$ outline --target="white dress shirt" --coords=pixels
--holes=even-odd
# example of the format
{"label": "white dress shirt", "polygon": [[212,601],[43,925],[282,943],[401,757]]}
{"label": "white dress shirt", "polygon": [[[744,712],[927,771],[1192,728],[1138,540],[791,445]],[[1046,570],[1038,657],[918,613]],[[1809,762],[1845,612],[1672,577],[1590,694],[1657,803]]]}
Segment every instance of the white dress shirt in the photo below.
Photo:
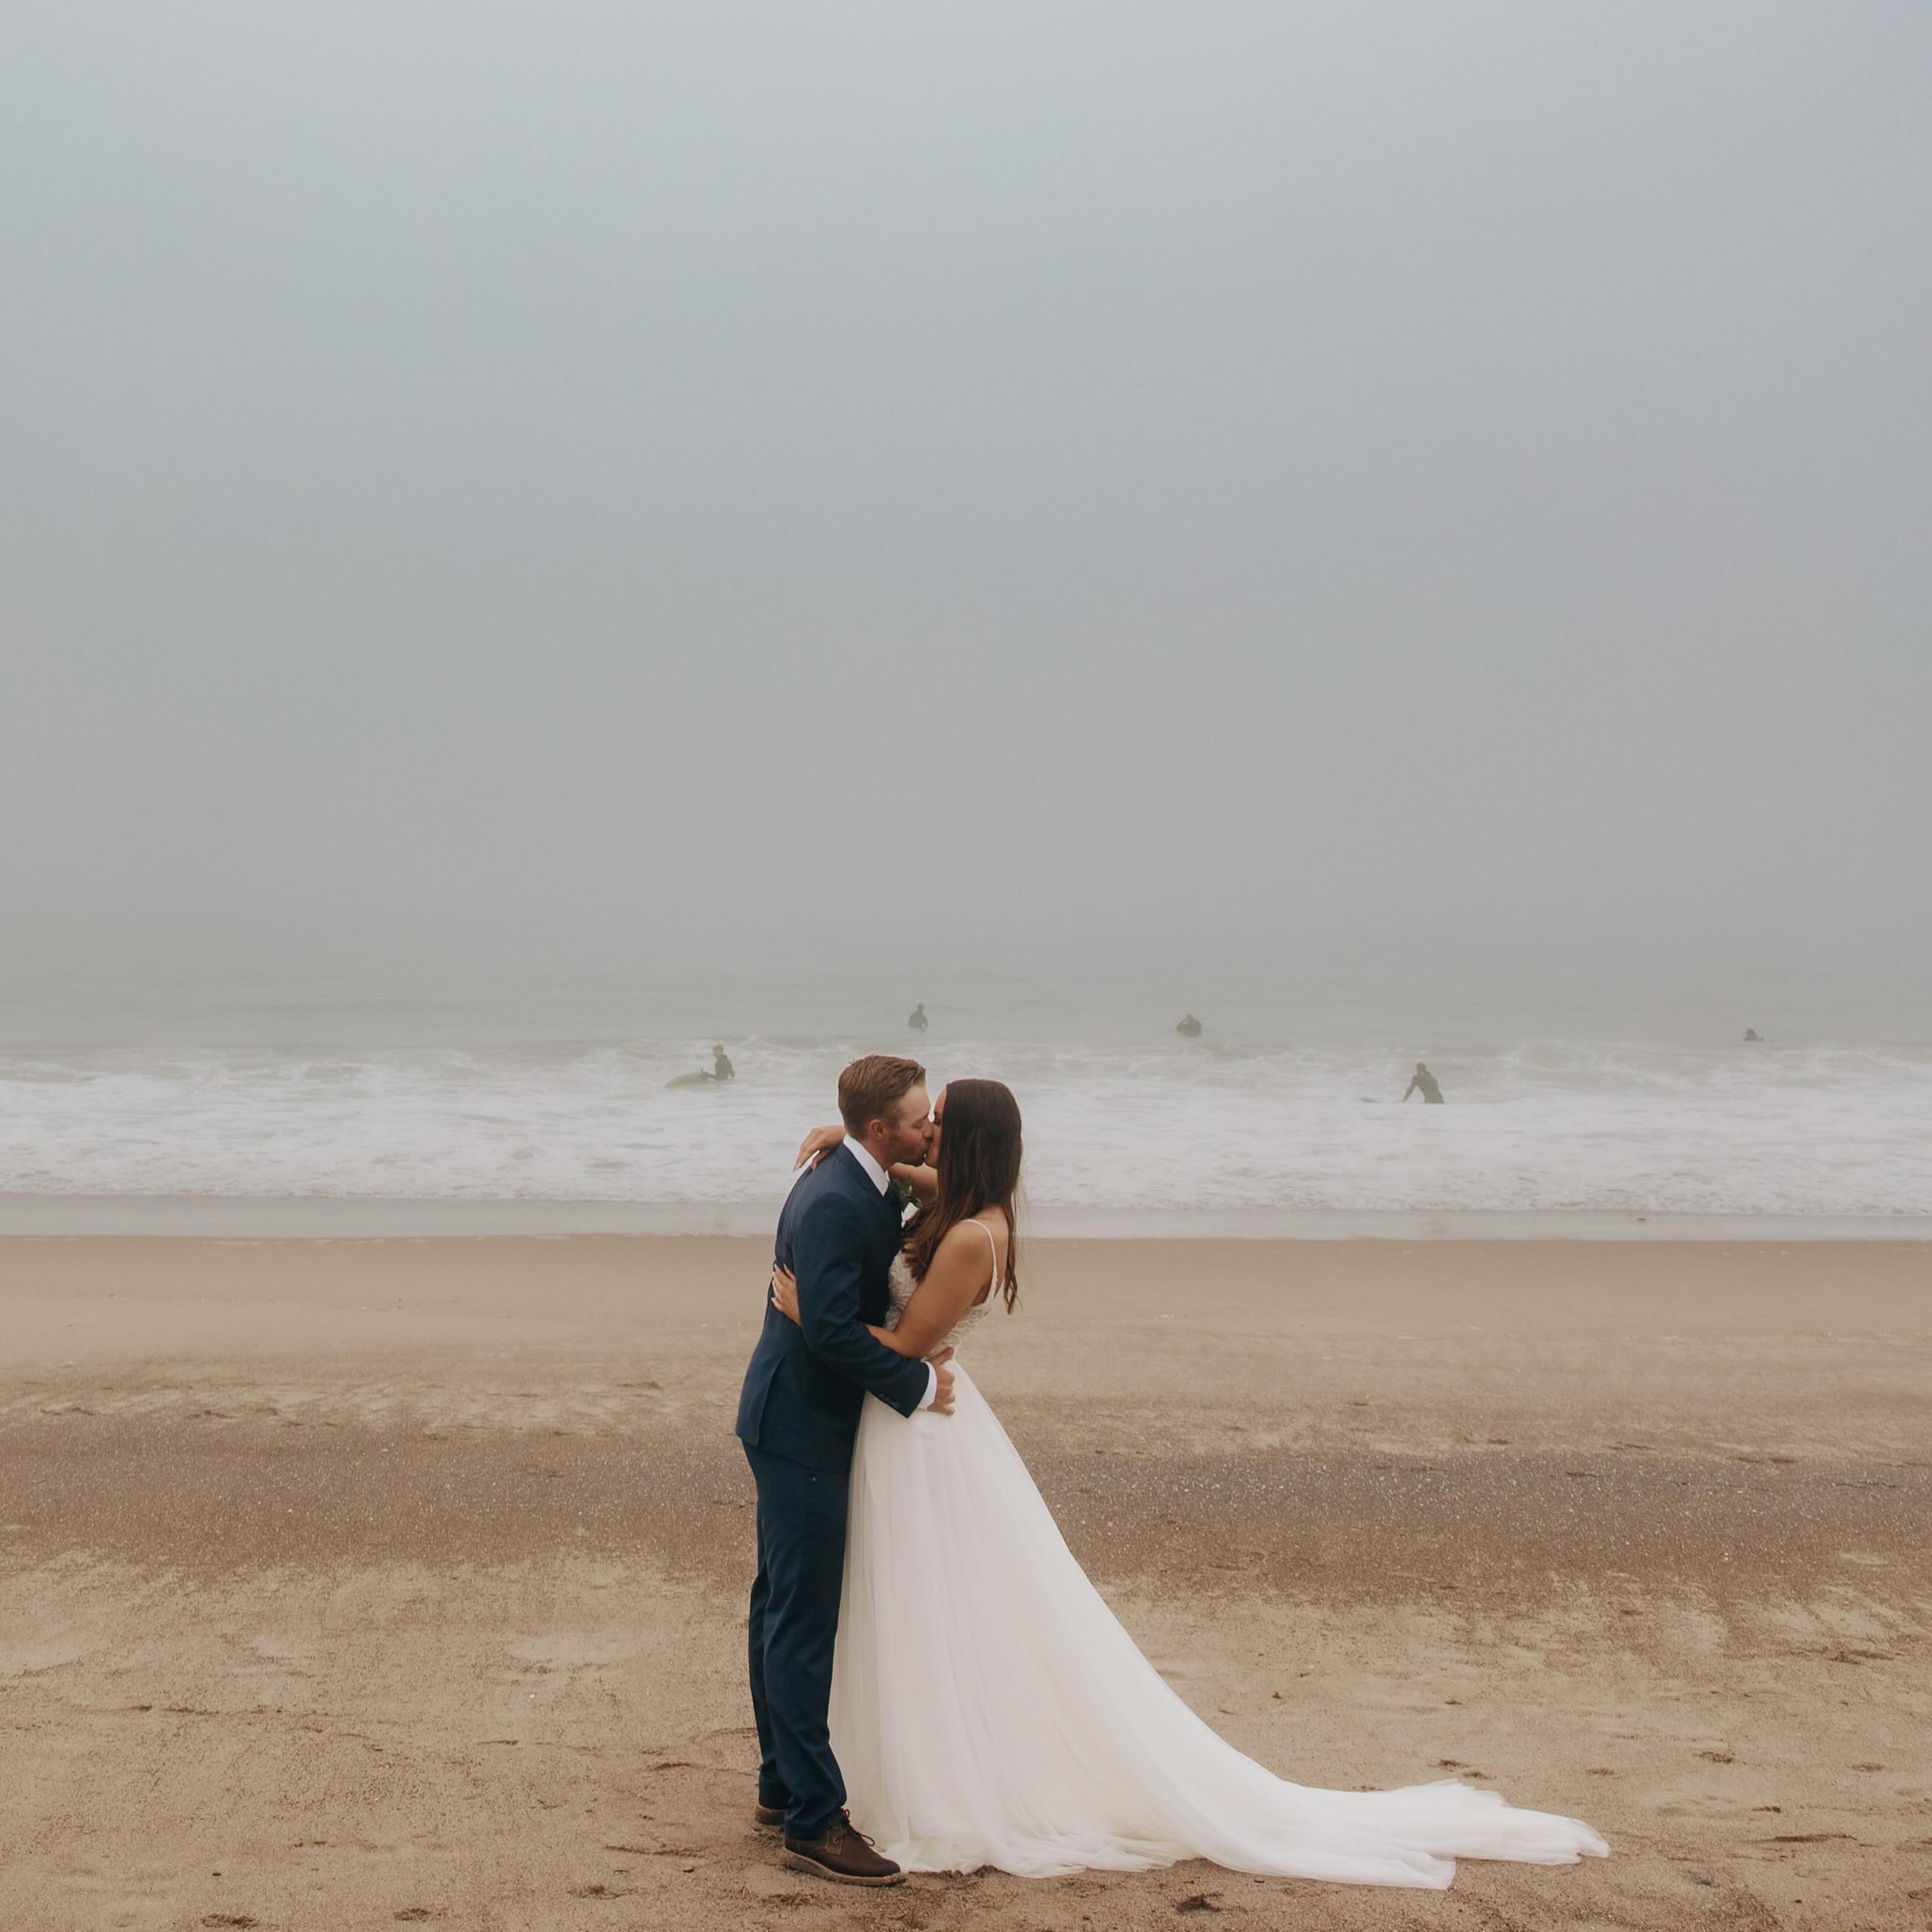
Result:
{"label": "white dress shirt", "polygon": [[[882,1197],[890,1189],[891,1182],[888,1172],[879,1165],[865,1146],[848,1133],[842,1144],[852,1154]],[[928,1362],[928,1381],[926,1395],[918,1406],[921,1410],[931,1406],[936,1397],[937,1386],[937,1370]]]}
{"label": "white dress shirt", "polygon": [[843,1145],[854,1156],[872,1182],[876,1189],[883,1196],[890,1186],[890,1178],[887,1171],[880,1166],[862,1143],[849,1133],[845,1136]]}

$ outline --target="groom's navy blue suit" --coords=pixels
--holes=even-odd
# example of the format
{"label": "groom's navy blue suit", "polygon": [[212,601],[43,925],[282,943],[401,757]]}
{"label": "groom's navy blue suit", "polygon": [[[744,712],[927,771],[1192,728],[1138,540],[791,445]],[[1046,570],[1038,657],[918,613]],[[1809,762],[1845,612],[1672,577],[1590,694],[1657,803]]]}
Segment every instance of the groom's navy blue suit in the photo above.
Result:
{"label": "groom's navy blue suit", "polygon": [[908,1416],[923,1402],[931,1378],[926,1364],[896,1355],[867,1332],[867,1325],[883,1325],[889,1308],[889,1274],[900,1240],[900,1213],[894,1191],[881,1192],[849,1148],[841,1145],[794,1185],[778,1220],[774,1258],[796,1276],[801,1322],[794,1323],[770,1305],[746,1373],[736,1423],[757,1486],[757,1573],[750,1600],[749,1653],[751,1692],[761,1751],[760,1803],[786,1809],[786,1838],[801,1841],[821,1838],[845,1804],[845,1787],[830,1743],[828,1716],[845,1553],[847,1481],[861,1410],[868,1391]]}

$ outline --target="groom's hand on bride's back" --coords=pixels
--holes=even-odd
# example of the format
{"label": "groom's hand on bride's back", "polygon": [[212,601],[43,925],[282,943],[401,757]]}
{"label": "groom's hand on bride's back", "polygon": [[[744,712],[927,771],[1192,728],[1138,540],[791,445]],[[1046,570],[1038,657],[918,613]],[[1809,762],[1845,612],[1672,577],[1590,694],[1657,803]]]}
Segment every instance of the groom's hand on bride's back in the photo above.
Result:
{"label": "groom's hand on bride's back", "polygon": [[953,1413],[954,1402],[954,1372],[949,1365],[954,1351],[950,1346],[927,1359],[936,1374],[936,1389],[930,1410],[939,1414],[949,1415]]}

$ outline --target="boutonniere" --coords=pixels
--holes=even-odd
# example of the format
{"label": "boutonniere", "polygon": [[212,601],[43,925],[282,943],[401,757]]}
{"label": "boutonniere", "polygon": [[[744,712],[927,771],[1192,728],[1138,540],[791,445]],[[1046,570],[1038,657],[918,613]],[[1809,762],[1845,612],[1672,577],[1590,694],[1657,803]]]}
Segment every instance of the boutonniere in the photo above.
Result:
{"label": "boutonniere", "polygon": [[911,1206],[914,1199],[913,1191],[909,1182],[896,1177],[892,1183],[903,1221],[906,1213]]}

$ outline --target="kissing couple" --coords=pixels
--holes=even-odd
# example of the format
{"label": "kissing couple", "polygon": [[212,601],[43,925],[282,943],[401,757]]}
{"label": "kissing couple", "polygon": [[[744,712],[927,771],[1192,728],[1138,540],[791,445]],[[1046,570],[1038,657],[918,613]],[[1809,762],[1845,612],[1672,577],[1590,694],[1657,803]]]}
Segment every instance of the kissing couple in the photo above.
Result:
{"label": "kissing couple", "polygon": [[1373,1793],[1321,1790],[1290,1784],[1235,1750],[1193,1713],[1141,1655],[1070,1553],[1023,1462],[954,1352],[996,1305],[1011,1311],[1019,1291],[1014,1205],[1022,1159],[1021,1113],[1002,1083],[956,1079],[930,1102],[920,1064],[880,1054],[852,1062],[838,1083],[841,1125],[812,1131],[779,1220],[764,1323],[744,1379],[736,1423],[757,1486],[757,1573],[750,1597],[749,1668],[759,1744],[757,1822],[782,1829],[786,1863],[833,1881],[872,1886],[900,1883],[907,1871],[1061,1875],[1085,1869],[1145,1869],[1197,1857],[1243,1872],[1393,1886],[1447,1888],[1459,1856],[1565,1864],[1608,1848],[1580,1821],[1508,1806],[1499,1794],[1449,1780]]}

